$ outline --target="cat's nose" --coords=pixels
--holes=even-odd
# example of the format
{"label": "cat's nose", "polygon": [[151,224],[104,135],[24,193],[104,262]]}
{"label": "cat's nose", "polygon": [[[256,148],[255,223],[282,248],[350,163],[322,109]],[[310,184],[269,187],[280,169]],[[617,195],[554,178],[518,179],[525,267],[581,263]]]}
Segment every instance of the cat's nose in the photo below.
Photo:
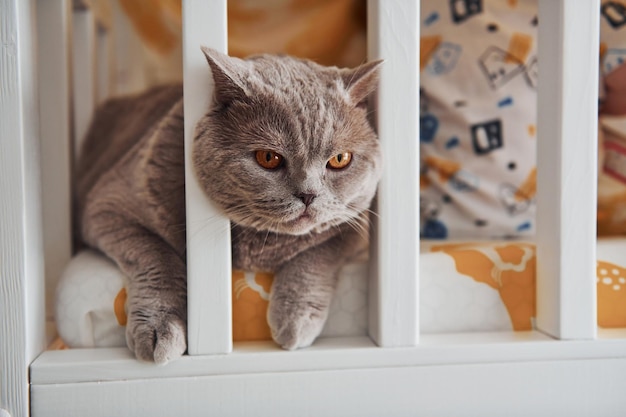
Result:
{"label": "cat's nose", "polygon": [[307,193],[300,193],[296,195],[298,198],[302,200],[302,201],[305,205],[307,208],[313,201],[317,196],[315,195],[317,194]]}

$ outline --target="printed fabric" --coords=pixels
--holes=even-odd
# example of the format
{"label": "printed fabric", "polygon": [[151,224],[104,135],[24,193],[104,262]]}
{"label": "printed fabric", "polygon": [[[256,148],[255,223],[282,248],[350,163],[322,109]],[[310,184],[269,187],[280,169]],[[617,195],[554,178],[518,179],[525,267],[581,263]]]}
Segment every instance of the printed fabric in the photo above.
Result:
{"label": "printed fabric", "polygon": [[500,0],[422,0],[421,5],[421,98],[420,121],[421,177],[421,235],[425,238],[458,238],[477,237],[496,238],[531,235],[534,230],[536,179],[535,153],[536,146],[537,20],[537,2],[533,0],[506,1]]}
{"label": "printed fabric", "polygon": [[[495,238],[528,236],[534,233],[536,178],[536,89],[538,68],[537,53],[537,0],[422,0],[421,5],[421,108],[420,112],[421,170],[421,236],[427,238]],[[626,113],[626,15],[626,0],[610,1],[601,1],[600,20],[600,109],[603,114],[623,117]],[[620,162],[626,158],[626,143],[613,144],[606,150],[613,160],[618,149]],[[600,181],[600,193],[606,195],[605,184]],[[601,167],[605,150],[600,142]]]}

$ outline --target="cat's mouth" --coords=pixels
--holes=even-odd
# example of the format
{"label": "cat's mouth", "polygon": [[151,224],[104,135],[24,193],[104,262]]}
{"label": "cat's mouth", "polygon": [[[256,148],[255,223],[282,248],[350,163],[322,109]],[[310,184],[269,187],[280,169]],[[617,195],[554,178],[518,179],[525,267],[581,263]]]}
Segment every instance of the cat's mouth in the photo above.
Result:
{"label": "cat's mouth", "polygon": [[309,212],[305,210],[296,220],[302,220],[311,219],[312,217],[310,213]]}
{"label": "cat's mouth", "polygon": [[309,232],[316,224],[315,217],[309,210],[304,210],[300,215],[293,219],[287,221],[282,224],[287,229],[293,234],[304,234]]}

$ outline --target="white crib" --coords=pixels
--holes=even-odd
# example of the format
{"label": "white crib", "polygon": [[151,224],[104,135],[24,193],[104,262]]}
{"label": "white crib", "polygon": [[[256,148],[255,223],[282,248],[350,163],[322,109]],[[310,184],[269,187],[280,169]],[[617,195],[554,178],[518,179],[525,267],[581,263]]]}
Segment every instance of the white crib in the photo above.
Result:
{"label": "white crib", "polygon": [[[370,59],[385,58],[377,104],[378,129],[387,162],[377,199],[378,221],[374,231],[369,289],[369,337],[320,339],[309,349],[287,353],[266,342],[232,344],[229,225],[226,219],[200,230],[194,220],[214,210],[193,181],[188,181],[189,355],[164,367],[137,362],[126,348],[45,351],[54,334],[46,321],[46,293],[71,255],[70,178],[72,137],[82,134],[95,103],[109,90],[107,71],[108,18],[91,10],[101,2],[82,0],[0,0],[1,27],[0,81],[0,416],[276,416],[299,415],[358,416],[626,416],[626,330],[597,331],[595,282],[596,118],[599,0],[541,0],[539,26],[540,57],[538,141],[537,318],[535,331],[434,335],[420,335],[418,295],[419,209],[418,204],[419,0],[368,0],[368,39]],[[183,2],[186,143],[190,143],[194,124],[206,109],[210,80],[200,44],[226,51],[226,0],[187,0]],[[209,264],[220,273],[205,277]],[[93,75],[93,64],[98,61],[100,71]]]}

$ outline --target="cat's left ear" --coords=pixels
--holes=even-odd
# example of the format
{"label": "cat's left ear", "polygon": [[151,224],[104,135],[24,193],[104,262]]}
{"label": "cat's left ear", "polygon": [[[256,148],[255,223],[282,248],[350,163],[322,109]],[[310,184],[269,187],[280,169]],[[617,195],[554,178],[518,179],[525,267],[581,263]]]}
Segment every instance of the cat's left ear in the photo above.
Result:
{"label": "cat's left ear", "polygon": [[379,78],[379,69],[384,60],[377,60],[362,65],[356,68],[342,71],[341,77],[352,102],[356,105],[362,104],[369,95],[377,89]]}

